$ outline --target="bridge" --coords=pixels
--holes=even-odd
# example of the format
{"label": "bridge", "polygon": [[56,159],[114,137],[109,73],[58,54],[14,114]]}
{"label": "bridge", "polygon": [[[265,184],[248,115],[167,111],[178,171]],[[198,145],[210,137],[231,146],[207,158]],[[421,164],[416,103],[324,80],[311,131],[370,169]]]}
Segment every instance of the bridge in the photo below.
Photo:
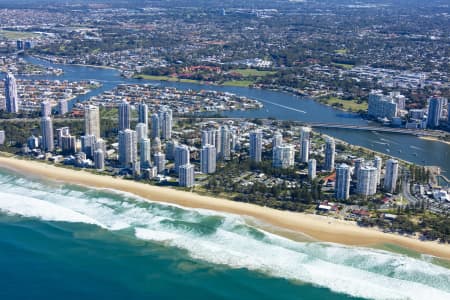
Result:
{"label": "bridge", "polygon": [[[399,128],[383,126],[360,125],[344,124],[336,123],[314,122],[292,121],[288,121],[300,126],[306,126],[314,128],[322,128],[343,129],[354,130],[369,131],[391,133],[412,135],[419,136],[439,137],[443,137],[447,135],[447,133],[443,131],[437,130],[410,129],[406,128]],[[216,121],[225,120],[242,121],[249,120],[249,118],[231,117],[210,117],[212,118],[204,117],[198,117],[203,120],[207,120]],[[261,119],[265,124],[269,124],[274,121],[282,121],[284,120],[265,119]],[[184,119],[182,116],[180,119]]]}
{"label": "bridge", "polygon": [[405,134],[420,136],[442,137],[446,135],[445,132],[434,130],[411,129],[403,128],[398,128],[378,126],[360,125],[341,124],[329,123],[305,123],[305,125],[315,128],[331,128],[346,129],[367,131],[384,132],[388,133]]}

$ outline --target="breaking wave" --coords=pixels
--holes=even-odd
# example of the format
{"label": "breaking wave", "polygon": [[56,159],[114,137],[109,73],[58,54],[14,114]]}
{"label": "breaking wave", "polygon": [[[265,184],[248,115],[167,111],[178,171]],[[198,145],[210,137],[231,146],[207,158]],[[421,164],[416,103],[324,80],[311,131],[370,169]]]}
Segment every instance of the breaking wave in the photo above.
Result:
{"label": "breaking wave", "polygon": [[428,257],[417,259],[385,251],[358,247],[351,247],[330,243],[308,242],[296,242],[264,231],[247,224],[243,218],[235,215],[145,201],[133,195],[59,184],[49,184],[23,178],[5,173],[0,173],[0,212],[52,221],[77,222],[96,225],[111,231],[122,231],[134,234],[136,238],[182,249],[192,258],[233,268],[244,268],[271,276],[309,283],[317,286],[326,287],[335,292],[344,293],[352,296],[373,299],[450,299],[450,270],[431,263]]}

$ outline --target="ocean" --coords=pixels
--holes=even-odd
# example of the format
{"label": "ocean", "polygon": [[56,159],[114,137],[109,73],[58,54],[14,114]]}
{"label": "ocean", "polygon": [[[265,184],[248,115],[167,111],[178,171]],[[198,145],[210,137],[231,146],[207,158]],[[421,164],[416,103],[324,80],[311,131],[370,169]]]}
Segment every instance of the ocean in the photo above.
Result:
{"label": "ocean", "polygon": [[441,265],[430,256],[394,253],[382,250],[311,241],[294,241],[264,230],[240,216],[146,201],[130,194],[106,190],[93,189],[23,176],[9,171],[0,170],[0,299],[204,299],[450,299],[450,269]]}

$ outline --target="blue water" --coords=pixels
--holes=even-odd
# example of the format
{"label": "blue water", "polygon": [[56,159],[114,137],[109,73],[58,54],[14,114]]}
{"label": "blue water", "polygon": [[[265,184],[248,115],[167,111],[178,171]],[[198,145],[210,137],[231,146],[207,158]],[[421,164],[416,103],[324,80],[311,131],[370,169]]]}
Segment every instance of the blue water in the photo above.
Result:
{"label": "blue water", "polygon": [[[109,191],[91,189],[30,178],[0,169],[0,299],[258,299],[450,299],[450,270],[434,264],[430,256],[411,257],[379,250],[300,240],[294,241],[267,232],[242,217],[203,210],[196,210],[144,201],[131,195]],[[355,114],[343,113],[310,100],[283,93],[244,88],[208,86],[181,83],[151,82],[157,84],[185,89],[210,89],[230,92],[261,100],[265,106],[262,110],[247,112],[228,112],[232,116],[261,117],[320,122],[363,124],[367,123]],[[412,136],[341,130],[324,130],[324,132],[355,144],[420,163],[440,165],[444,170],[450,170],[449,147],[444,144],[420,140]],[[147,82],[120,78],[118,71],[74,66],[63,66],[65,73],[59,80],[96,80],[102,82],[103,87],[75,100],[82,101],[125,82]]]}
{"label": "blue water", "polygon": [[132,195],[103,190],[97,190],[24,177],[8,171],[0,170],[0,299],[249,299],[450,299],[450,270],[431,263],[431,258],[427,256],[416,258],[374,249],[342,246],[337,244],[290,240],[276,235],[249,224],[247,220],[235,215],[186,208],[145,201]]}
{"label": "blue water", "polygon": [[[261,110],[224,112],[223,114],[230,117],[246,117],[250,118],[261,117],[265,118],[272,117],[281,120],[292,120],[308,122],[321,122],[360,125],[367,125],[367,121],[361,118],[358,114],[343,112],[316,102],[311,99],[296,96],[289,93],[239,87],[204,85],[188,83],[140,80],[123,78],[117,70],[69,65],[57,65],[31,57],[24,57],[30,62],[37,64],[62,68],[65,73],[61,76],[39,76],[35,78],[57,79],[73,81],[86,80],[96,80],[101,82],[104,86],[78,98],[71,102],[84,101],[107,90],[113,89],[119,83],[148,83],[168,87],[174,87],[181,90],[199,90],[203,89],[234,93],[261,101],[265,105]],[[368,131],[347,130],[339,129],[321,129],[321,132],[334,136],[350,143],[368,148],[389,155],[421,165],[432,165],[439,166],[444,174],[448,175],[450,171],[450,145],[438,142],[423,140],[414,136],[388,133],[375,133]]]}

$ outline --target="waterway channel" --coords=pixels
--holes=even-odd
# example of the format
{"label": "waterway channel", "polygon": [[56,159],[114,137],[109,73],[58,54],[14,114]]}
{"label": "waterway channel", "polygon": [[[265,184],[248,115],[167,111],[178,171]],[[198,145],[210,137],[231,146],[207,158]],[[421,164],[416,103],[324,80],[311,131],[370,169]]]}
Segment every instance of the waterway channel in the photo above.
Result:
{"label": "waterway channel", "polygon": [[[145,83],[158,85],[162,87],[172,87],[182,90],[200,90],[205,89],[232,93],[261,101],[265,105],[262,109],[247,111],[226,111],[221,114],[230,117],[267,118],[271,117],[282,120],[291,120],[309,122],[320,122],[359,125],[367,125],[368,121],[361,118],[358,114],[341,111],[319,103],[306,97],[300,97],[289,93],[242,87],[236,87],[209,85],[189,83],[142,80],[121,77],[119,72],[113,69],[89,67],[84,66],[55,64],[28,56],[24,59],[31,63],[46,66],[50,66],[63,69],[65,74],[58,76],[29,76],[25,78],[69,80],[69,81],[94,80],[102,83],[101,87],[74,99],[71,104],[84,101],[107,90],[111,90],[119,84],[134,83],[144,84]],[[439,166],[444,174],[448,177],[450,170],[450,145],[434,141],[424,140],[412,135],[389,133],[381,133],[370,131],[362,131],[347,129],[320,129],[319,131],[350,143],[421,165],[432,165]]]}

